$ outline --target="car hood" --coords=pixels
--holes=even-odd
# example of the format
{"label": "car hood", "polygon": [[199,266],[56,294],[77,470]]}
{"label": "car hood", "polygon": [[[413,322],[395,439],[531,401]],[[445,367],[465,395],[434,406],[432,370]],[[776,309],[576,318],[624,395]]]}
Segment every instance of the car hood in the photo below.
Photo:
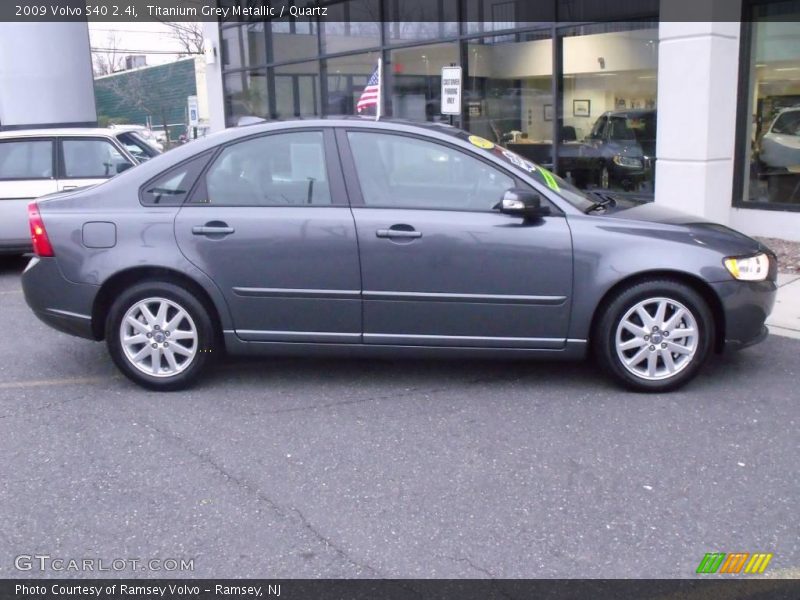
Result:
{"label": "car hood", "polygon": [[627,199],[616,199],[616,206],[599,218],[663,225],[669,230],[663,232],[670,237],[678,236],[690,239],[695,243],[711,247],[730,255],[746,255],[764,252],[774,254],[768,247],[756,240],[726,226],[709,221],[701,217],[665,207],[651,202],[644,202]]}

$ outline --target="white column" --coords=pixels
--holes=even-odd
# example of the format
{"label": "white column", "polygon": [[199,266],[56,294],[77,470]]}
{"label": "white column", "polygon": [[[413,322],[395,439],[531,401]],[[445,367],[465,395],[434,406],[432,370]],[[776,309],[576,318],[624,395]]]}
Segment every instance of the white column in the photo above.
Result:
{"label": "white column", "polygon": [[221,70],[222,72],[222,63],[219,24],[215,22],[203,22],[203,28],[205,40],[206,63],[205,78],[207,88],[208,114],[211,132],[219,131],[225,128],[225,112]]}
{"label": "white column", "polygon": [[[722,223],[729,223],[734,172],[740,23],[728,21],[684,22],[669,21],[669,16],[682,14],[675,0],[661,0],[662,20],[659,29],[657,164],[655,202]],[[716,18],[716,0],[693,0],[691,14],[698,15],[698,7],[707,8],[709,18]],[[725,3],[726,15],[730,12],[741,0],[730,0]]]}
{"label": "white column", "polygon": [[0,102],[2,109],[0,120],[3,127],[12,127],[67,124],[95,124],[97,120],[88,29],[87,22],[59,22],[13,23],[0,23]]}

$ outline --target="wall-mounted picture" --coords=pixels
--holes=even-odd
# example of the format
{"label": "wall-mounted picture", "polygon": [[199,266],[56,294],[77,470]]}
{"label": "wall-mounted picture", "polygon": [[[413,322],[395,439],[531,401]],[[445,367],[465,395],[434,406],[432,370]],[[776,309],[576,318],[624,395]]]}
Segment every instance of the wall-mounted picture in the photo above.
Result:
{"label": "wall-mounted picture", "polygon": [[627,103],[625,99],[623,98],[615,98],[615,109],[618,110],[622,110],[627,108]]}
{"label": "wall-mounted picture", "polygon": [[544,121],[553,121],[554,117],[554,108],[552,104],[545,104],[544,107]]}
{"label": "wall-mounted picture", "polygon": [[587,99],[577,99],[573,101],[573,116],[578,117],[591,117],[591,101]]}

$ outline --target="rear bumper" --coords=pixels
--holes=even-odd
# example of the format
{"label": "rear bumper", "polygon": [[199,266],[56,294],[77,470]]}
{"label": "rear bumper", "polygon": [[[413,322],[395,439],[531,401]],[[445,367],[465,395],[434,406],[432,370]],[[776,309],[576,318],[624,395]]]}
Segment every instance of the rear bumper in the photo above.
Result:
{"label": "rear bumper", "polygon": [[774,306],[777,289],[776,281],[754,282],[732,281],[711,284],[722,303],[725,322],[725,350],[738,350],[763,341],[767,337],[768,333],[765,323]]}
{"label": "rear bumper", "polygon": [[86,284],[77,284],[66,279],[59,269],[55,258],[41,258],[35,257],[29,263],[22,275],[22,285],[26,302],[40,320],[57,330],[73,335],[89,339],[97,339],[93,332],[91,315],[94,300],[100,287]]}

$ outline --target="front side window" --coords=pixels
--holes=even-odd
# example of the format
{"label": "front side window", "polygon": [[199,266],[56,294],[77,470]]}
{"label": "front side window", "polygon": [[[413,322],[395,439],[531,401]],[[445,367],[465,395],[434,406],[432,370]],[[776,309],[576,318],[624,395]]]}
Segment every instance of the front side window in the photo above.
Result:
{"label": "front side window", "polygon": [[328,205],[332,204],[324,153],[323,133],[318,131],[273,134],[250,139],[229,146],[222,151],[207,172],[205,181],[208,198],[200,198],[212,205],[247,206],[293,206]]}
{"label": "front side window", "polygon": [[109,178],[124,170],[132,165],[118,150],[112,143],[103,139],[85,138],[87,139],[66,139],[62,141],[63,157],[63,169],[65,178],[77,178],[96,179]]}
{"label": "front side window", "polygon": [[53,159],[52,152],[53,142],[49,140],[24,140],[22,141],[6,141],[0,142],[0,180],[31,179],[47,179],[53,177]]}
{"label": "front side window", "polygon": [[515,186],[514,179],[482,161],[463,152],[440,144],[405,136],[367,132],[347,132],[360,182],[365,205],[372,207],[384,207],[489,211],[501,198],[504,191]]}

